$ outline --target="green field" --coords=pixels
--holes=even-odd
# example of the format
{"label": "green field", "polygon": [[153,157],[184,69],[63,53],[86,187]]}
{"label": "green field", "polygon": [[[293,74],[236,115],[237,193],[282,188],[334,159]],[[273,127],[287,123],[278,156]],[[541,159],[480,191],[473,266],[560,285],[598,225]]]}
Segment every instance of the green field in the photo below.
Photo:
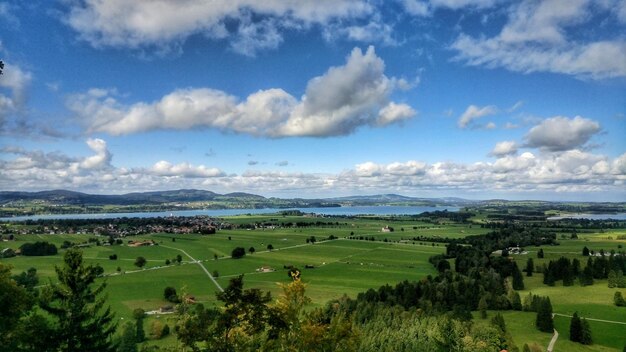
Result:
{"label": "green field", "polygon": [[[436,224],[415,220],[363,218],[355,219],[332,219],[274,215],[228,217],[229,222],[237,224],[270,222],[279,223],[324,221],[323,225],[300,228],[281,227],[250,230],[242,229],[220,231],[214,235],[178,235],[163,233],[124,238],[124,245],[102,246],[92,245],[82,249],[87,263],[102,265],[106,275],[108,301],[120,321],[130,318],[133,309],[155,310],[169,303],[163,299],[163,289],[167,286],[183,289],[205,305],[218,305],[215,295],[218,289],[200,265],[217,274],[216,282],[224,288],[231,278],[244,274],[245,287],[271,291],[275,297],[279,292],[278,283],[289,282],[287,265],[300,268],[313,308],[345,294],[352,297],[369,289],[406,280],[413,281],[436,273],[427,258],[445,252],[445,239],[484,234],[490,231],[475,225],[441,222]],[[522,298],[529,293],[550,297],[555,313],[569,315],[578,312],[582,317],[626,323],[626,308],[617,309],[611,302],[616,289],[609,289],[605,280],[586,287],[563,287],[560,281],[553,287],[542,285],[542,275],[537,273],[532,277],[524,277],[526,290],[520,292]],[[528,254],[512,256],[523,269],[528,258],[532,257],[536,266],[563,256],[579,259],[584,267],[587,258],[582,256],[583,246],[595,251],[624,250],[626,240],[616,240],[617,236],[626,235],[624,230],[579,233],[579,239],[559,238],[558,246],[528,247]],[[561,334],[554,351],[620,351],[626,343],[626,325],[608,322],[590,321],[595,344],[589,347],[568,341],[569,317],[555,316],[555,327]],[[535,313],[507,311],[503,313],[512,336],[519,347],[526,343],[547,346],[552,335],[539,332],[534,326]],[[13,273],[19,273],[31,267],[37,268],[41,286],[56,281],[54,266],[61,264],[63,249],[56,256],[7,258],[1,262],[14,266]],[[94,235],[18,235],[15,241],[3,242],[2,247],[18,248],[23,243],[46,240],[59,246],[65,241],[83,243]],[[234,247],[255,248],[255,254],[248,253],[241,259],[229,258]],[[156,246],[132,247],[127,245],[129,240],[155,240]],[[148,317],[145,328],[157,318],[174,324],[174,316]],[[138,256],[146,257],[147,265],[139,270],[133,263]],[[161,345],[176,345],[176,339],[171,336],[157,342]],[[183,263],[166,265],[164,261],[173,259],[180,254]],[[270,267],[276,271],[263,273],[256,270],[262,267]],[[420,236],[434,238],[437,242],[413,239]],[[537,259],[537,250],[544,249],[545,259]],[[384,226],[392,226],[395,232],[382,232]],[[318,240],[314,245],[306,242],[312,235]],[[325,240],[330,234],[339,238],[334,240]],[[109,260],[111,254],[117,254],[118,260]],[[369,240],[347,239],[362,236]],[[274,247],[272,251],[266,250],[269,243]]]}

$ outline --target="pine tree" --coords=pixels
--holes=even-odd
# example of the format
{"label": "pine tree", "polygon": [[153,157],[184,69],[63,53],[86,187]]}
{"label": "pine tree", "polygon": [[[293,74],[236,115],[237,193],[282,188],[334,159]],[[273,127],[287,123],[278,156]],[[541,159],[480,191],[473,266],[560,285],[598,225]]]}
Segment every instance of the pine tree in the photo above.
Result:
{"label": "pine tree", "polygon": [[523,290],[524,288],[523,276],[522,275],[516,262],[513,263],[512,274],[512,286],[514,290]]}
{"label": "pine tree", "polygon": [[626,302],[621,292],[617,291],[614,295],[614,304],[617,306],[626,306]]}
{"label": "pine tree", "polygon": [[545,297],[540,299],[540,304],[539,302],[538,309],[536,319],[536,326],[539,330],[543,332],[547,332],[551,333],[554,329],[552,315],[552,308],[549,297]]}
{"label": "pine tree", "polygon": [[526,275],[527,277],[531,277],[533,274],[534,267],[534,263],[532,258],[528,258],[525,271],[526,271]]}
{"label": "pine tree", "polygon": [[581,323],[582,327],[582,330],[580,343],[585,345],[589,345],[593,343],[592,335],[590,326],[587,320],[583,318]]}
{"label": "pine tree", "polygon": [[101,295],[106,285],[102,283],[92,290],[96,277],[97,268],[91,265],[86,266],[83,260],[82,252],[76,249],[68,249],[65,253],[63,259],[64,263],[63,267],[55,267],[58,279],[58,283],[48,287],[42,294],[43,298],[40,303],[41,308],[52,316],[56,322],[54,329],[54,341],[57,350],[62,352],[79,351],[90,351],[94,352],[115,351],[111,338],[116,326],[113,322],[113,315],[108,307],[104,307],[106,300]]}
{"label": "pine tree", "polygon": [[617,285],[617,274],[614,270],[610,270],[608,276],[608,287],[611,288],[615,288]]}
{"label": "pine tree", "polygon": [[543,249],[540,249],[537,254],[537,257],[541,259],[542,258],[544,258],[544,253]]}
{"label": "pine tree", "polygon": [[582,251],[582,255],[585,256],[589,256],[590,254],[590,253],[589,249],[585,246]]}
{"label": "pine tree", "polygon": [[594,280],[593,277],[593,271],[591,266],[587,265],[583,271],[581,275],[580,282],[581,286],[584,286],[593,285]]}
{"label": "pine tree", "polygon": [[136,336],[136,329],[135,325],[131,322],[126,322],[122,328],[122,332],[117,350],[117,352],[138,352],[137,346]]}
{"label": "pine tree", "polygon": [[570,321],[570,335],[569,339],[574,342],[580,342],[582,337],[582,323],[576,311]]}
{"label": "pine tree", "polygon": [[492,318],[491,323],[493,325],[499,328],[503,333],[506,332],[506,325],[503,317],[500,313],[496,313],[496,315]]}
{"label": "pine tree", "polygon": [[478,307],[478,311],[479,309],[481,319],[486,319],[487,317],[487,310],[488,306],[487,302],[486,295],[479,300]]}

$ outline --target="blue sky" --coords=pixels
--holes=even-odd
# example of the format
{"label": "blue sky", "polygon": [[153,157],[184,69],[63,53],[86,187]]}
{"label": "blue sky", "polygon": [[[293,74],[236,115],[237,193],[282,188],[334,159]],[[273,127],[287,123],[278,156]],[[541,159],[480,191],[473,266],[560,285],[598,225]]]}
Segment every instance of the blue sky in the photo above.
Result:
{"label": "blue sky", "polygon": [[62,188],[93,193],[118,193],[185,188],[205,189],[222,193],[242,191],[268,196],[313,198],[355,194],[398,193],[411,196],[566,200],[625,201],[626,193],[626,0],[513,1],[493,0],[300,1],[200,0],[176,1],[66,0],[45,2],[0,1],[0,57],[6,65],[0,80],[0,190],[38,190]]}

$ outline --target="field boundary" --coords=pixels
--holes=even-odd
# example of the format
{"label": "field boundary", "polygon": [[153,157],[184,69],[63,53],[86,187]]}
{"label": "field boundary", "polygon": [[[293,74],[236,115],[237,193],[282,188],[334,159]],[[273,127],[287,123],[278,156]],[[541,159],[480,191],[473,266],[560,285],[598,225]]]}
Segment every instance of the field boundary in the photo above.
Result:
{"label": "field boundary", "polygon": [[[626,325],[626,322],[615,321],[607,320],[592,318],[588,318],[584,317],[584,319],[591,321],[595,321],[609,323]],[[571,317],[573,316],[564,314],[557,313],[553,313],[553,315],[558,316],[573,318]]]}

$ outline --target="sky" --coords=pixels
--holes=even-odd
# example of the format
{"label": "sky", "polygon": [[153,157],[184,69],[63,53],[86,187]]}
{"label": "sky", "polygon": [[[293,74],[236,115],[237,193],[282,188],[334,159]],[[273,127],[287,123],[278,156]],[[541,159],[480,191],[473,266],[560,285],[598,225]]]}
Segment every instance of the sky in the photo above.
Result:
{"label": "sky", "polygon": [[0,79],[0,191],[31,191],[62,189],[101,194],[193,188],[223,193],[248,192],[265,196],[310,198],[391,193],[420,197],[502,198],[577,201],[626,201],[626,0],[554,0],[532,1],[479,0],[227,0],[91,0],[0,1],[0,59],[6,64]]}

